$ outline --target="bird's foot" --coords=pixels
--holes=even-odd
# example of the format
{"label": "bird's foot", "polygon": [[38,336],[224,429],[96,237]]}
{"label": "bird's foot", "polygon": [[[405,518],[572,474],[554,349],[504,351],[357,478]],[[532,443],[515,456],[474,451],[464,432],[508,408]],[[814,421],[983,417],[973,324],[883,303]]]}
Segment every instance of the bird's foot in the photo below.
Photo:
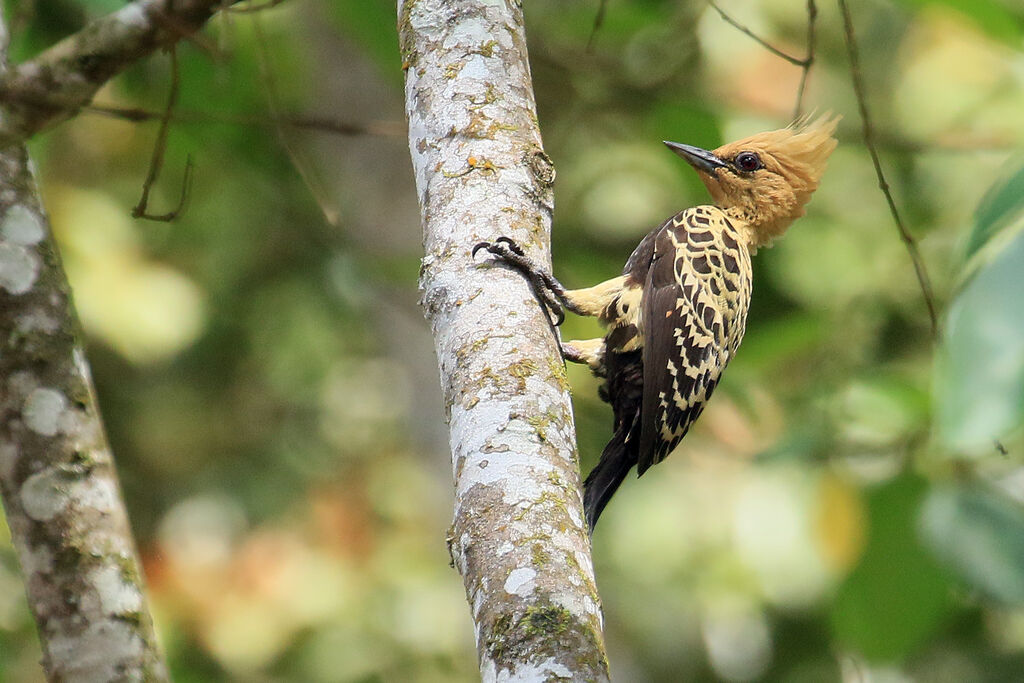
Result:
{"label": "bird's foot", "polygon": [[603,337],[589,340],[574,340],[560,343],[561,354],[564,360],[568,362],[587,365],[593,374],[598,377],[606,377],[605,356],[605,341]]}
{"label": "bird's foot", "polygon": [[587,364],[589,359],[585,353],[571,344],[563,342],[560,347],[561,353],[564,360],[578,364]]}
{"label": "bird's foot", "polygon": [[529,282],[536,296],[551,318],[555,326],[561,325],[565,318],[561,295],[566,289],[549,273],[527,257],[521,247],[508,237],[499,237],[493,242],[480,242],[471,249],[473,258],[481,248],[487,251],[498,259],[521,273]]}

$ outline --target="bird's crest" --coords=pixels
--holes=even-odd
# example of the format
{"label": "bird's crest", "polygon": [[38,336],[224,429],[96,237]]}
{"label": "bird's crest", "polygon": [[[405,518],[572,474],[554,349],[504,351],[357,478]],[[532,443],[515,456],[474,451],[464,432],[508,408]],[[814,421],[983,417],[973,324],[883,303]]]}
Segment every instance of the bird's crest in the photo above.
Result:
{"label": "bird's crest", "polygon": [[824,172],[828,158],[838,144],[833,135],[840,118],[827,113],[812,121],[805,118],[786,128],[757,134],[719,147],[710,154],[721,163],[707,162],[696,167],[718,206],[742,222],[751,249],[767,245],[783,234],[790,224],[804,214],[804,207],[817,187]]}
{"label": "bird's crest", "polygon": [[731,158],[745,149],[751,149],[770,154],[788,171],[799,176],[799,181],[816,187],[825,169],[827,160],[837,144],[833,134],[841,117],[833,117],[829,113],[812,120],[805,116],[786,128],[756,134],[738,141],[727,144],[713,151],[720,158]]}

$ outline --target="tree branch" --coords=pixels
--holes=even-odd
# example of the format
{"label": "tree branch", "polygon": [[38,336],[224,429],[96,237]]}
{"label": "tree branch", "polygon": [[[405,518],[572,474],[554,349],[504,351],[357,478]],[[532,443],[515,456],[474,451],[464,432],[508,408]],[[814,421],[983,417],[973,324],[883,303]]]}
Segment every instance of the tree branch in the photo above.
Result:
{"label": "tree branch", "polygon": [[[43,663],[49,681],[117,680],[164,681],[168,678],[158,648],[146,602],[142,576],[110,452],[102,426],[83,348],[79,340],[68,284],[38,195],[25,148],[16,144],[0,150],[0,494],[25,581],[29,604],[36,621],[44,654]],[[6,69],[4,27],[0,17],[0,75]],[[0,118],[7,119],[7,111],[0,106]]]}
{"label": "tree branch", "polygon": [[810,70],[814,63],[815,57],[817,7],[814,0],[807,0],[806,6],[807,14],[807,26],[806,55],[804,59],[799,59],[775,47],[729,15],[713,0],[707,0],[709,5],[715,10],[724,21],[751,38],[765,49],[774,55],[801,69],[801,74],[796,97],[793,116],[794,121],[799,120],[802,115],[803,99]]}
{"label": "tree branch", "polygon": [[939,323],[936,303],[928,272],[915,240],[905,225],[898,210],[883,171],[874,138],[874,131],[866,99],[866,92],[860,67],[859,56],[851,15],[845,0],[838,0],[843,22],[846,43],[850,65],[852,82],[862,122],[864,143],[870,155],[878,181],[878,185],[886,200],[900,237],[907,250],[916,274],[929,317],[933,341],[937,341],[939,336]]}
{"label": "tree branch", "polygon": [[803,101],[810,70],[815,60],[816,36],[815,26],[818,12],[815,0],[807,0],[806,6],[807,12],[807,28],[806,55],[801,66],[801,75],[794,109],[793,120],[799,120],[803,113],[802,109]]}
{"label": "tree branch", "polygon": [[0,102],[7,116],[0,122],[0,149],[22,142],[41,130],[71,117],[91,101],[96,92],[111,78],[151,53],[192,35],[224,4],[223,0],[137,0],[116,12],[91,22],[80,31],[48,49],[34,59],[9,69],[0,80]]}
{"label": "tree branch", "polygon": [[148,206],[150,193],[162,170],[172,114],[177,101],[180,83],[178,61],[175,47],[169,49],[172,68],[172,79],[168,101],[161,119],[147,176],[143,184],[141,196],[131,215],[136,218],[162,222],[170,222],[176,219],[185,206],[190,191],[192,166],[191,158],[188,159],[178,203],[175,209],[163,214],[153,214],[149,212]]}
{"label": "tree branch", "polygon": [[548,263],[554,169],[541,144],[526,49],[521,2],[399,0],[399,37],[406,74],[406,99],[411,153],[421,209],[426,253],[421,270],[422,303],[433,330],[449,424],[455,483],[455,512],[449,540],[453,562],[462,575],[473,615],[482,680],[608,680],[599,602],[582,511],[572,411],[564,369],[548,320],[522,277],[500,267],[474,262],[469,251],[474,244],[504,235],[515,239],[539,262]]}
{"label": "tree branch", "polygon": [[605,18],[607,7],[607,0],[599,0],[599,5],[587,43],[586,48],[587,53],[591,52],[598,32],[601,28]]}
{"label": "tree branch", "polygon": [[[800,59],[789,54],[775,47],[759,36],[747,27],[737,21],[728,14],[713,0],[708,0],[708,4],[715,10],[724,21],[751,38],[769,52],[795,66],[803,68],[809,68],[813,60],[813,56],[809,54],[807,58]],[[816,16],[816,12],[810,15],[811,26],[813,26],[813,20]]]}
{"label": "tree branch", "polygon": [[268,108],[280,144],[296,171],[320,209],[328,225],[337,226],[341,213],[341,209],[333,198],[333,193],[327,188],[314,167],[292,142],[288,129],[282,122],[275,76],[272,70],[268,46],[258,12],[250,15],[256,39],[259,66]]}
{"label": "tree branch", "polygon": [[[273,128],[280,126],[316,132],[346,136],[404,136],[406,128],[404,122],[387,120],[373,121],[365,123],[353,123],[320,117],[292,114],[286,114],[277,119],[259,115],[249,116],[234,114],[175,110],[171,113],[170,120],[175,123],[200,124],[212,123]],[[138,123],[162,120],[166,112],[151,111],[139,108],[125,108],[106,105],[89,104],[83,109],[83,113],[96,114]]]}

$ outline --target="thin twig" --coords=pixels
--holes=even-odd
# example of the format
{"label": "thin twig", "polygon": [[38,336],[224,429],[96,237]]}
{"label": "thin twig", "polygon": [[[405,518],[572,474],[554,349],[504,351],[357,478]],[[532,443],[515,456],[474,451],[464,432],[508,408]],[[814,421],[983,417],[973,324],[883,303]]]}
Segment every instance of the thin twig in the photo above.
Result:
{"label": "thin twig", "polygon": [[816,39],[815,30],[817,15],[817,9],[815,0],[807,0],[807,15],[808,19],[807,30],[807,39],[806,56],[801,67],[801,76],[798,88],[796,101],[793,118],[794,121],[800,119],[802,112],[802,103],[810,70],[815,60],[815,55]]}
{"label": "thin twig", "polygon": [[256,4],[250,2],[244,5],[240,5],[235,7],[228,7],[224,9],[228,12],[237,13],[253,13],[267,10],[279,5],[285,0],[266,0],[264,3]]}
{"label": "thin twig", "polygon": [[310,168],[306,161],[291,143],[285,126],[280,123],[281,119],[276,81],[270,66],[271,62],[259,12],[250,15],[256,40],[259,65],[264,85],[268,108],[280,143],[330,225],[336,225],[341,211],[329,198],[314,170]]}
{"label": "thin twig", "polygon": [[595,17],[591,32],[586,45],[586,51],[589,55],[592,51],[593,44],[597,34],[604,22],[607,6],[607,0],[599,0],[599,4],[598,11]]}
{"label": "thin twig", "polygon": [[[729,15],[713,0],[708,0],[708,4],[720,15],[722,19],[755,41],[773,54],[796,66],[808,69],[814,56],[810,55],[805,59],[800,59],[786,53],[770,44],[761,38],[748,28],[737,21]],[[813,18],[811,23],[813,27]]]}
{"label": "thin twig", "polygon": [[[270,128],[280,125],[297,129],[343,136],[369,136],[392,137],[405,135],[406,125],[400,120],[384,120],[356,123],[335,120],[330,118],[292,114],[285,115],[276,121],[266,116],[248,115],[194,111],[176,109],[170,117],[173,124],[218,124]],[[955,139],[925,142],[904,138],[895,133],[875,130],[875,143],[880,149],[909,154],[941,153],[946,154],[974,154],[988,152],[1003,152],[1019,150],[1019,146],[1012,141],[959,136]],[[100,115],[135,123],[143,123],[160,120],[164,113],[141,108],[121,107],[105,104],[91,104],[82,108],[83,113]],[[855,136],[842,127],[839,132],[841,141]]]}
{"label": "thin twig", "polygon": [[[401,136],[405,134],[405,125],[398,121],[377,121],[364,124],[352,123],[327,118],[295,115],[286,115],[276,120],[269,117],[251,116],[223,113],[223,114],[191,111],[175,111],[171,117],[173,123],[209,123],[271,128],[280,125],[300,129],[346,136]],[[146,122],[163,118],[164,113],[138,108],[129,108],[93,104],[83,107],[83,112],[102,115],[133,122]]]}
{"label": "thin twig", "polygon": [[148,203],[151,190],[158,178],[162,168],[173,109],[177,101],[180,84],[180,76],[175,46],[172,44],[168,49],[171,60],[171,86],[166,107],[162,115],[147,176],[143,184],[142,192],[139,202],[132,210],[131,215],[136,218],[165,222],[173,221],[184,207],[189,193],[192,174],[192,160],[188,158],[178,204],[174,210],[164,214],[148,214]]}
{"label": "thin twig", "polygon": [[162,11],[154,11],[152,15],[155,22],[159,24],[170,33],[177,35],[179,39],[189,41],[199,50],[215,61],[223,61],[225,56],[214,42],[189,27],[187,23],[173,15]]}
{"label": "thin twig", "polygon": [[899,213],[882,169],[874,138],[874,133],[866,100],[866,96],[851,15],[845,0],[837,0],[842,15],[851,71],[852,82],[862,122],[864,142],[872,160],[880,189],[885,197],[899,233],[911,258],[928,311],[933,339],[937,341],[939,333],[939,325],[936,305],[930,279],[915,240],[906,227]]}

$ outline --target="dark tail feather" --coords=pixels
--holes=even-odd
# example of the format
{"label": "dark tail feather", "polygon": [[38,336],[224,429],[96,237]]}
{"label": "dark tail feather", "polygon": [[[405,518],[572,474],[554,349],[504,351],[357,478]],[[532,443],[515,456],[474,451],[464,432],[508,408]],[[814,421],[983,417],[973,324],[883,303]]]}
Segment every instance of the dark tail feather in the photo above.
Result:
{"label": "dark tail feather", "polygon": [[637,462],[628,455],[625,441],[627,429],[617,430],[603,451],[598,463],[587,477],[584,483],[583,503],[590,534],[592,535],[599,517],[606,506],[631,469]]}

